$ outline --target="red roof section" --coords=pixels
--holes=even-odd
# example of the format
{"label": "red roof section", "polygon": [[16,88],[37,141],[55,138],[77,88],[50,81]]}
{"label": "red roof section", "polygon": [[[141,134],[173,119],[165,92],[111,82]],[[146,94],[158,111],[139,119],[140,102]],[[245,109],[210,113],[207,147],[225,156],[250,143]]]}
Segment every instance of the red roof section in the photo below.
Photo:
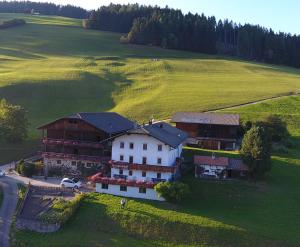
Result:
{"label": "red roof section", "polygon": [[226,157],[222,157],[204,156],[194,156],[194,164],[199,165],[203,165],[220,166],[228,166],[229,164],[229,159]]}

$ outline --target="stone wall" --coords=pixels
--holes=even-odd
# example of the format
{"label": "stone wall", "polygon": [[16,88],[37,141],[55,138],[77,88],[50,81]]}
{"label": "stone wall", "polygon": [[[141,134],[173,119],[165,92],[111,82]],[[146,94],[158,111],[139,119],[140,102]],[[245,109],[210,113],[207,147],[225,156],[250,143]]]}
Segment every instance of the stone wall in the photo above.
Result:
{"label": "stone wall", "polygon": [[41,233],[50,233],[58,231],[60,228],[60,224],[56,223],[57,224],[48,224],[41,221],[28,219],[17,217],[16,222],[16,228],[20,230],[26,230],[33,231]]}

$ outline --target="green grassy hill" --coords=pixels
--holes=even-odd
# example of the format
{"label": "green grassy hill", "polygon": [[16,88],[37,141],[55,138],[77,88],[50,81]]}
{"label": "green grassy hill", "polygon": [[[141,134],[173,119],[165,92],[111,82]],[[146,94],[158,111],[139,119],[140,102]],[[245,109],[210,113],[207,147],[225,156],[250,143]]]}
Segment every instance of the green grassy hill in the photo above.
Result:
{"label": "green grassy hill", "polygon": [[[0,98],[4,97],[13,103],[20,104],[28,110],[30,122],[30,139],[25,147],[30,148],[36,146],[35,140],[39,135],[35,128],[41,124],[70,113],[82,111],[116,111],[138,121],[146,121],[152,116],[157,119],[167,118],[176,111],[199,111],[228,106],[282,94],[287,94],[300,91],[300,70],[285,67],[281,67],[203,55],[195,53],[159,49],[161,48],[126,45],[119,44],[120,34],[81,29],[81,20],[60,17],[38,16],[15,14],[0,14],[0,19],[23,18],[28,22],[24,26],[1,30],[0,41]],[[24,152],[22,147],[7,145],[0,148],[0,163],[7,162],[19,153],[18,159]]]}
{"label": "green grassy hill", "polygon": [[[36,126],[66,114],[81,111],[116,111],[136,120],[145,121],[152,117],[157,118],[167,118],[175,111],[199,111],[229,106],[280,95],[300,92],[300,70],[295,69],[178,51],[164,50],[158,48],[124,45],[119,43],[120,34],[85,30],[80,27],[80,21],[61,17],[29,16],[6,14],[0,14],[0,20],[16,17],[26,19],[26,25],[0,31],[0,98],[5,97],[11,102],[23,105],[28,111],[30,122],[30,136],[26,143],[16,145],[0,144],[0,163],[18,158],[35,150],[38,136]],[[231,112],[239,112],[244,119],[260,118],[267,114],[280,114],[287,122],[292,135],[291,140],[294,147],[273,154],[274,167],[264,181],[256,184],[236,181],[214,182],[195,180],[191,174],[185,177],[186,182],[192,187],[192,193],[182,205],[175,206],[165,203],[149,202],[130,200],[127,210],[119,210],[119,198],[101,195],[89,195],[73,219],[58,233],[46,235],[23,232],[17,232],[16,237],[20,246],[187,246],[300,246],[299,234],[300,176],[300,116],[300,96],[293,96],[249,106],[227,110]],[[197,149],[185,149],[185,156],[189,160],[194,154],[208,152]],[[225,155],[238,155],[235,153],[221,153]]]}

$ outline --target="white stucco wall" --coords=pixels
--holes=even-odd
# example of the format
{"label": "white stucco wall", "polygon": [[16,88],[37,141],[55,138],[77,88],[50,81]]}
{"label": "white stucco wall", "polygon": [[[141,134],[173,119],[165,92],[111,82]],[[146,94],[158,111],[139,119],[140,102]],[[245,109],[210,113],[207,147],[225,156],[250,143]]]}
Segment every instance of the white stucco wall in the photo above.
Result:
{"label": "white stucco wall", "polygon": [[139,193],[139,188],[137,187],[131,187],[127,186],[127,191],[120,191],[120,185],[108,185],[108,189],[102,189],[102,185],[101,183],[97,183],[96,186],[96,192],[101,193],[108,194],[125,197],[136,198],[147,199],[152,200],[165,201],[165,199],[161,197],[159,197],[154,189],[146,189],[146,193],[145,194],[141,193]]}
{"label": "white stucco wall", "polygon": [[[153,178],[157,179],[157,172],[151,171],[146,171],[146,177],[142,177],[142,171],[138,170],[132,170],[132,176],[129,176],[129,171],[130,170],[124,169],[123,170],[123,175],[124,175],[128,176],[128,179],[137,180],[149,180],[149,181]],[[161,179],[163,179],[167,180],[171,179],[172,175],[172,173],[170,172],[161,172]],[[112,168],[111,171],[111,177],[113,177],[113,175],[119,175],[119,170],[121,169],[116,168]]]}
{"label": "white stucco wall", "polygon": [[[161,158],[161,164],[158,164],[164,166],[170,166],[174,165],[177,157],[180,157],[182,149],[182,145],[174,149],[158,140],[150,136],[144,135],[133,134],[129,135],[125,135],[118,137],[113,141],[112,150],[112,160],[120,161],[120,155],[124,155],[124,162],[129,162],[129,156],[133,156],[133,163],[142,164],[143,157],[147,157],[147,164],[152,165],[158,165],[157,161],[158,158]],[[120,143],[124,141],[124,149],[120,148]],[[147,144],[147,150],[143,150],[143,143]],[[129,148],[130,143],[134,143],[134,148],[132,149]],[[162,151],[158,151],[158,145],[162,145]]]}
{"label": "white stucco wall", "polygon": [[226,169],[226,166],[221,166],[205,165],[199,165],[205,169],[205,170],[203,174],[204,175],[217,175],[217,173],[221,172]]}

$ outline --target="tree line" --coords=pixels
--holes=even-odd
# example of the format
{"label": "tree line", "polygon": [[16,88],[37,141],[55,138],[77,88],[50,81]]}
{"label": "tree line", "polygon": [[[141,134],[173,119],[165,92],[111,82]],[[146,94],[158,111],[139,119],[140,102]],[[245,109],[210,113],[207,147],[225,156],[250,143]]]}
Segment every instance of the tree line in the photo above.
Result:
{"label": "tree line", "polygon": [[146,6],[135,4],[122,5],[118,4],[111,4],[108,6],[103,6],[97,10],[91,12],[89,17],[83,24],[87,28],[109,31],[127,33],[121,39],[122,42],[128,43],[159,46],[164,48],[185,50],[210,54],[216,54],[227,55],[264,62],[292,66],[300,68],[300,36],[281,32],[277,33],[272,30],[256,25],[246,24],[242,25],[226,20],[217,22],[214,16],[208,17],[203,14],[183,14],[181,10],[170,9],[169,7],[162,8],[155,6]]}
{"label": "tree line", "polygon": [[69,5],[57,5],[52,3],[48,3],[25,1],[1,1],[0,4],[0,13],[31,13],[33,10],[35,13],[39,13],[45,15],[55,15],[67,17],[83,19],[88,17],[88,11],[80,7]]}

